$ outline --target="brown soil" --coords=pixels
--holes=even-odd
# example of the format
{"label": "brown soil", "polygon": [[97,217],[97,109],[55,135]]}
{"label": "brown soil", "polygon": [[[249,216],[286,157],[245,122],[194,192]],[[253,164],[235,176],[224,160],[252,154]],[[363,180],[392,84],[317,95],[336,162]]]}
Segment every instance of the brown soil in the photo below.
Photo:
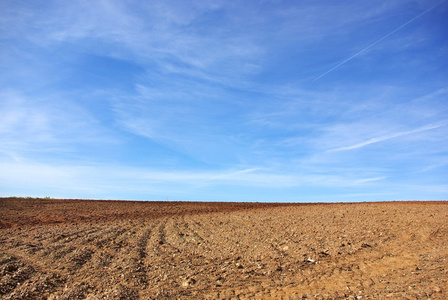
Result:
{"label": "brown soil", "polygon": [[448,299],[448,202],[405,202],[338,204],[283,204],[105,201],[2,198],[0,204],[0,296],[5,299],[271,299]]}

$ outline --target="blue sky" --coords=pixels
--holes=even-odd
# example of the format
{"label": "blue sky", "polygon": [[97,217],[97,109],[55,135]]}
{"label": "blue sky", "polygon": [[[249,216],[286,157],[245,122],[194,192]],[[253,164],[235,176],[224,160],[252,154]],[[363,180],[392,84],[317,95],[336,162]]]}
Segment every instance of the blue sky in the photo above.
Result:
{"label": "blue sky", "polygon": [[393,0],[383,1],[67,1],[6,1],[0,4],[0,196],[24,196],[107,199],[228,201],[320,202],[448,199],[448,1]]}

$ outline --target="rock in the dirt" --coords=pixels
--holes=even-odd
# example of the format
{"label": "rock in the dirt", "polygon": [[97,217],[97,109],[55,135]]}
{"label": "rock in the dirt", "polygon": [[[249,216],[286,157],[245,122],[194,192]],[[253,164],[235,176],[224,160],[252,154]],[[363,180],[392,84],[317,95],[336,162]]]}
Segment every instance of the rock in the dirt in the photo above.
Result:
{"label": "rock in the dirt", "polygon": [[182,286],[185,287],[187,287],[196,283],[196,280],[192,278],[188,278],[190,279],[187,279],[182,282]]}

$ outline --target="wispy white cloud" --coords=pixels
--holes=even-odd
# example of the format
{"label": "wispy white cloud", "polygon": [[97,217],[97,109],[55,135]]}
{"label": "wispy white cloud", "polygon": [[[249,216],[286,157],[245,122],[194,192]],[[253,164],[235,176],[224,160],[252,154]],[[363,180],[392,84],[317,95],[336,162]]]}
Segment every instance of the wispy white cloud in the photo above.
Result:
{"label": "wispy white cloud", "polygon": [[379,137],[373,138],[363,142],[348,146],[333,149],[327,150],[330,151],[341,151],[352,150],[362,148],[369,145],[381,142],[400,137],[413,134],[435,129],[446,126],[448,123],[444,121],[444,123],[429,125],[418,128],[413,130],[395,133]]}
{"label": "wispy white cloud", "polygon": [[[57,195],[63,193],[75,195],[79,194],[89,198],[110,197],[115,193],[119,192],[125,195],[131,191],[138,192],[140,198],[144,199],[145,195],[162,195],[170,189],[170,193],[190,197],[194,195],[193,191],[207,188],[218,189],[216,193],[210,194],[211,200],[215,197],[219,197],[219,190],[225,187],[250,187],[260,189],[290,189],[315,187],[319,188],[364,187],[373,182],[382,180],[384,178],[367,178],[342,175],[338,176],[331,174],[320,174],[280,172],[263,168],[255,168],[220,170],[157,170],[144,167],[135,167],[99,164],[79,164],[75,165],[63,164],[51,164],[38,162],[27,159],[26,161],[15,162],[0,160],[0,169],[9,171],[0,173],[0,185],[4,188],[1,196],[7,196],[8,190],[12,188],[17,188],[19,184],[28,188],[23,190],[34,191],[38,190],[49,191]],[[177,191],[172,189],[173,186],[179,187]]]}
{"label": "wispy white cloud", "polygon": [[378,181],[384,180],[388,177],[383,176],[381,177],[366,178],[357,180],[358,184],[359,183],[375,182]]}
{"label": "wispy white cloud", "polygon": [[[193,77],[220,82],[230,85],[243,85],[252,79],[252,75],[268,70],[266,63],[275,47],[299,44],[307,44],[321,40],[323,36],[331,36],[339,26],[342,33],[355,25],[378,17],[397,6],[401,1],[384,4],[369,5],[369,10],[363,5],[350,4],[345,6],[328,3],[301,4],[287,9],[283,5],[272,3],[266,4],[272,8],[270,14],[261,11],[259,6],[248,3],[236,5],[225,2],[192,2],[187,5],[174,4],[163,1],[156,1],[151,3],[133,2],[131,6],[119,2],[102,0],[94,3],[85,1],[64,3],[56,5],[50,3],[42,15],[32,15],[33,7],[15,8],[5,14],[14,17],[9,20],[15,19],[15,34],[20,35],[38,45],[47,48],[60,44],[68,44],[79,51],[113,56],[136,61],[151,68],[156,64],[160,70],[171,73],[188,74]],[[215,14],[226,26],[213,21]],[[322,14],[322,18],[309,17]]]}
{"label": "wispy white cloud", "polygon": [[18,161],[22,161],[27,154],[34,153],[70,153],[81,143],[115,143],[114,138],[99,123],[94,117],[78,105],[67,99],[63,99],[53,95],[48,95],[41,97],[30,97],[13,90],[9,90],[0,94],[0,109],[4,115],[0,120],[0,152]]}
{"label": "wispy white cloud", "polygon": [[444,167],[448,165],[448,162],[442,162],[444,163],[433,164],[425,167],[418,172],[426,172],[431,171],[438,168]]}

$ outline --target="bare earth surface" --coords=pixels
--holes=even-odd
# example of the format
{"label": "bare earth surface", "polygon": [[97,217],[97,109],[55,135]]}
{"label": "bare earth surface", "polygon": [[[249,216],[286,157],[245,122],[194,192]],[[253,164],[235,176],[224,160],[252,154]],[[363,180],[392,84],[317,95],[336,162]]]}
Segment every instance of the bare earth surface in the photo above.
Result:
{"label": "bare earth surface", "polygon": [[448,202],[413,202],[334,204],[280,204],[98,201],[40,199],[13,199],[1,198],[0,203],[0,298],[6,299],[304,299],[448,299]]}

